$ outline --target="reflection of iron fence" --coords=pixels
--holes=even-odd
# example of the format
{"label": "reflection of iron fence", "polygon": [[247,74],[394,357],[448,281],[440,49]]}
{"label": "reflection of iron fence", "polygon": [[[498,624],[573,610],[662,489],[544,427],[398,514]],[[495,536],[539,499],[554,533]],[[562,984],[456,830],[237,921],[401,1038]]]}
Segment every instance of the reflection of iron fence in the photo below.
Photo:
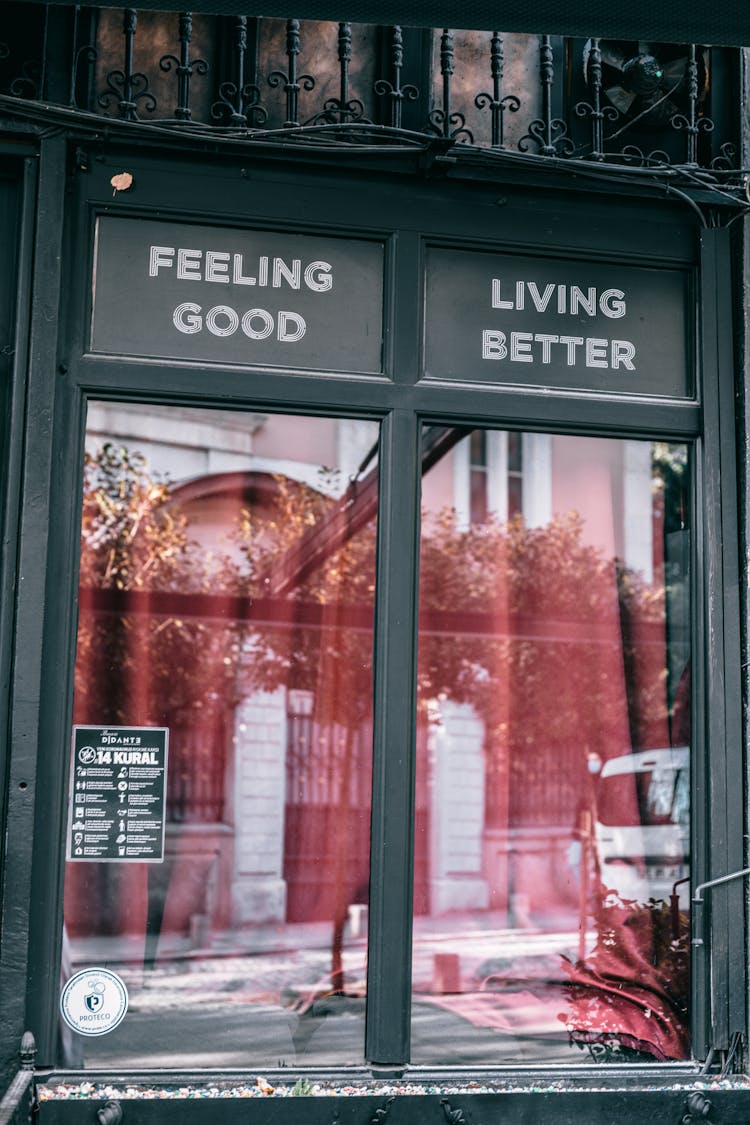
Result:
{"label": "reflection of iron fence", "polygon": [[729,109],[730,86],[740,53],[693,44],[676,45],[509,34],[489,30],[473,32],[210,15],[193,12],[170,13],[27,3],[6,5],[0,52],[0,94],[25,102],[37,102],[54,115],[53,106],[171,130],[173,136],[199,135],[205,137],[299,142],[306,132],[324,147],[362,143],[404,147],[468,148],[653,167],[711,168],[719,177],[736,163]]}
{"label": "reflection of iron fence", "polygon": [[565,750],[534,747],[532,753],[514,756],[511,763],[510,827],[565,827],[569,829],[574,826],[577,808],[581,798],[581,748],[576,746]]}
{"label": "reflection of iron fence", "polygon": [[372,728],[370,722],[348,727],[338,723],[321,721],[314,716],[315,697],[312,692],[288,691],[284,876],[288,887],[287,921],[302,921],[338,919],[342,926],[349,903],[367,903],[372,765]]}
{"label": "reflection of iron fence", "polygon": [[372,765],[372,730],[369,724],[352,729],[337,723],[325,724],[317,722],[311,714],[291,714],[287,715],[286,801],[290,805],[345,807],[352,809],[369,809]]}
{"label": "reflection of iron fence", "polygon": [[486,803],[486,819],[488,828],[563,828],[570,831],[575,825],[581,798],[581,747],[576,745],[565,748],[537,746],[510,752],[509,777],[489,770],[487,778]]}
{"label": "reflection of iron fence", "polygon": [[186,823],[222,823],[224,812],[226,750],[226,732],[224,720],[204,728],[199,727],[173,729],[170,733],[170,755],[167,786],[167,822]]}

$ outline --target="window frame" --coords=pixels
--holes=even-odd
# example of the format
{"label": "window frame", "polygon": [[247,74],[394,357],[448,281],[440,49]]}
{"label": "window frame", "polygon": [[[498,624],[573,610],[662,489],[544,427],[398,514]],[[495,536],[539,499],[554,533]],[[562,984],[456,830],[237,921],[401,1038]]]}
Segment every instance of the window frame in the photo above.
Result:
{"label": "window frame", "polygon": [[[0,165],[0,189],[4,203],[3,277],[0,281],[0,322],[6,343],[2,365],[4,416],[0,434],[0,461],[3,473],[0,488],[0,527],[2,531],[0,550],[0,680],[4,691],[0,700],[0,728],[5,734],[0,752],[0,772],[6,784],[0,795],[0,858],[8,871],[14,863],[27,870],[31,865],[33,810],[27,779],[34,774],[33,753],[19,754],[13,740],[16,717],[10,690],[19,672],[19,655],[13,653],[20,594],[14,572],[22,556],[20,531],[27,518],[20,501],[24,475],[23,442],[27,389],[26,371],[30,356],[29,330],[32,294],[32,256],[34,248],[34,214],[38,182],[34,148],[20,139],[7,144]],[[22,881],[12,881],[0,867],[3,879],[0,921],[0,964],[25,963],[28,952],[28,926],[8,926],[6,916],[23,918],[28,911],[29,887]],[[15,991],[7,991],[0,1026],[15,1031],[24,1012],[24,984]],[[33,665],[34,638],[30,638],[31,662],[28,651],[20,655],[22,671],[25,660],[27,675]],[[7,1051],[0,1047],[0,1072],[7,1066]]]}
{"label": "window frame", "polygon": [[[355,172],[257,165],[249,178],[239,177],[237,166],[159,158],[103,146],[88,173],[77,167],[70,176],[71,197],[65,198],[65,141],[45,141],[40,197],[58,217],[64,241],[36,282],[36,324],[42,324],[45,302],[61,309],[59,334],[51,325],[38,338],[30,364],[31,400],[36,404],[27,417],[26,486],[28,495],[39,494],[49,518],[49,547],[33,579],[41,598],[19,602],[18,630],[43,630],[43,648],[32,676],[30,707],[16,690],[15,744],[38,741],[35,836],[29,945],[28,1019],[37,1034],[42,1064],[54,1066],[62,892],[63,827],[72,696],[81,468],[86,406],[88,399],[278,410],[377,420],[381,425],[378,585],[375,620],[373,805],[368,1002],[365,1055],[368,1067],[402,1070],[408,1065],[416,728],[415,688],[419,526],[420,438],[422,424],[446,424],[692,442],[694,452],[693,598],[696,648],[691,855],[695,884],[743,867],[743,789],[731,783],[743,770],[740,686],[737,521],[729,234],[705,229],[696,245],[693,214],[677,204],[628,198],[609,202],[593,191],[587,209],[566,195],[503,185],[521,220],[505,218],[511,208],[493,209],[497,184],[440,183],[433,195],[420,181],[380,174],[387,198],[362,208],[362,193],[371,188]],[[307,229],[314,213],[316,230],[386,239],[384,376],[344,376],[98,356],[85,352],[94,214],[147,215],[155,211],[185,221],[252,225],[262,198],[263,221],[280,229]],[[683,401],[421,381],[422,271],[426,245],[510,246],[524,252],[549,250],[535,207],[564,215],[555,253],[635,264],[658,252],[660,262],[689,271],[700,311],[694,369],[697,396]],[[711,1047],[727,1049],[733,1031],[745,1028],[744,897],[741,882],[717,888],[708,904],[710,944],[694,948],[692,1039],[694,1058],[701,1061]],[[140,188],[133,198],[112,200],[109,180],[126,159]],[[50,420],[48,456],[37,465],[42,435],[34,431],[39,416]],[[303,174],[308,188],[304,215],[293,209]],[[192,175],[207,178],[201,206]],[[497,224],[490,239],[483,230],[489,214]],[[15,688],[23,688],[23,665],[16,667]],[[639,1073],[652,1077],[660,1068],[655,1063]]]}

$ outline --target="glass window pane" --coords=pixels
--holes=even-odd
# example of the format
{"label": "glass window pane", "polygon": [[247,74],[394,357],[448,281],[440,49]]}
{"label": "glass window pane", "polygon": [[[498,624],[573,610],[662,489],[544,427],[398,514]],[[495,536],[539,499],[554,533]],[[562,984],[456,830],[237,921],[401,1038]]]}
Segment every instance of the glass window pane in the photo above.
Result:
{"label": "glass window pane", "polygon": [[[421,552],[412,1059],[423,1064],[579,1063],[686,1059],[688,1055],[688,986],[690,662],[689,615],[689,459],[685,445],[553,435],[528,445],[540,450],[513,519],[490,512],[482,525],[462,522],[461,476],[434,465],[424,477]],[[523,435],[509,436],[507,459],[492,472],[510,474]],[[508,481],[489,481],[488,495],[508,495]],[[445,459],[459,456],[458,442]]]}
{"label": "glass window pane", "polygon": [[124,978],[131,998],[127,1017],[113,1033],[92,1039],[66,1033],[62,1060],[70,1065],[217,1066],[356,1063],[363,1061],[372,756],[372,656],[378,426],[365,421],[94,402],[89,409],[83,496],[80,604],[74,710],[77,725],[169,728],[164,862],[131,862],[136,798],[126,789],[117,839],[125,857],[112,863],[87,859],[98,845],[91,806],[75,801],[80,851],[67,864],[63,977],[88,966],[104,965]]}

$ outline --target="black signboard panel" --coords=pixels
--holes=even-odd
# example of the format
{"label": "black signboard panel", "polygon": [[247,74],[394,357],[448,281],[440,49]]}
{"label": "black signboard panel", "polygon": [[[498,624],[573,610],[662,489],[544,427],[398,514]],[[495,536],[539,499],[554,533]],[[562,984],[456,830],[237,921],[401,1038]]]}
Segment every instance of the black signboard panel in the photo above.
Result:
{"label": "black signboard panel", "polygon": [[95,352],[128,356],[197,360],[218,364],[258,365],[329,372],[357,372],[375,374],[382,372],[384,245],[379,241],[230,228],[105,216],[97,219],[90,348]]}
{"label": "black signboard panel", "polygon": [[511,384],[645,396],[691,397],[692,391],[685,310],[688,294],[688,275],[680,271],[561,259],[430,247],[426,253],[425,373],[428,378],[486,384]]}
{"label": "black signboard panel", "polygon": [[91,862],[161,862],[164,857],[164,836],[168,732],[167,728],[110,726],[106,727],[75,726],[73,730],[70,803],[68,827],[67,856],[69,860]]}

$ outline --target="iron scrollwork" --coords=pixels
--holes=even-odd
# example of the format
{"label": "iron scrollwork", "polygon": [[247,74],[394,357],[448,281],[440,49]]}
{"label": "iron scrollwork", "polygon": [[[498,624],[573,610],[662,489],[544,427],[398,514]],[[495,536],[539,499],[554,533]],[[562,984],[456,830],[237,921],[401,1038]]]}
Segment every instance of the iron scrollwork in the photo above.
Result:
{"label": "iron scrollwork", "polygon": [[245,80],[245,66],[247,46],[247,17],[239,16],[234,19],[232,27],[232,56],[235,81],[227,80],[219,86],[219,99],[211,106],[211,116],[216,119],[225,118],[231,126],[245,128],[263,127],[268,118],[268,112],[261,102],[261,91],[256,82]]}
{"label": "iron scrollwork", "polygon": [[445,1118],[449,1125],[467,1125],[466,1119],[463,1110],[459,1107],[454,1109],[447,1098],[442,1098],[440,1103],[442,1107]]}
{"label": "iron scrollwork", "polygon": [[326,99],[321,111],[312,117],[306,124],[339,124],[349,123],[373,124],[365,115],[364,103],[358,98],[351,97],[349,85],[349,70],[352,54],[352,30],[351,23],[341,21],[338,26],[338,43],[337,50],[339,65],[339,96]]}
{"label": "iron scrollwork", "polygon": [[376,93],[387,98],[390,103],[390,125],[397,129],[401,128],[403,101],[416,101],[419,96],[419,90],[413,84],[401,85],[401,73],[404,63],[403,34],[400,26],[395,25],[391,29],[391,54],[390,61],[391,65],[392,81],[380,79],[375,83],[374,88]]}
{"label": "iron scrollwork", "polygon": [[21,72],[10,84],[10,92],[12,96],[32,100],[39,100],[42,96],[42,66],[38,60],[30,60],[22,63]]}
{"label": "iron scrollwork", "polygon": [[480,92],[475,96],[474,103],[477,109],[489,108],[491,115],[491,144],[493,148],[504,149],[504,115],[506,111],[517,112],[520,108],[521,103],[519,98],[514,94],[502,95],[502,86],[504,59],[502,37],[498,31],[493,31],[490,50],[491,72],[493,83],[492,93]]}
{"label": "iron scrollwork", "polygon": [[680,1125],[698,1125],[698,1123],[707,1119],[712,1107],[710,1100],[705,1095],[699,1091],[693,1091],[688,1096],[686,1100],[686,1111],[680,1120]]}
{"label": "iron scrollwork", "polygon": [[97,1119],[98,1125],[119,1125],[123,1120],[123,1111],[119,1102],[111,1100],[97,1111]]}
{"label": "iron scrollwork", "polygon": [[602,61],[600,39],[593,38],[586,62],[586,69],[591,91],[591,102],[578,102],[575,106],[575,113],[580,117],[590,116],[592,125],[592,134],[591,159],[597,161],[605,160],[603,131],[605,120],[616,121],[620,115],[613,105],[602,105]]}
{"label": "iron scrollwork", "polygon": [[574,150],[574,143],[567,134],[567,125],[562,119],[553,117],[552,108],[552,88],[554,80],[554,59],[550,36],[545,35],[541,37],[540,55],[540,74],[542,89],[542,117],[534,120],[529,124],[527,133],[521,139],[518,146],[520,151],[527,153],[530,141],[536,142],[540,154],[546,156],[570,156]]}
{"label": "iron scrollwork", "polygon": [[109,72],[106,77],[107,89],[100,94],[97,100],[100,107],[107,109],[116,101],[120,116],[127,120],[137,120],[138,102],[143,99],[143,109],[152,113],[157,107],[157,100],[149,90],[149,80],[143,72],[133,72],[134,41],[137,28],[137,13],[135,9],[125,8],[123,19],[124,53],[124,68]]}
{"label": "iron scrollwork", "polygon": [[297,57],[300,53],[300,20],[290,19],[287,23],[286,51],[288,62],[288,68],[286,73],[280,70],[274,71],[268,76],[268,84],[275,89],[282,86],[286,94],[286,118],[284,128],[294,128],[299,126],[299,95],[302,89],[309,92],[315,88],[316,80],[309,74],[297,75]]}
{"label": "iron scrollwork", "polygon": [[202,59],[190,59],[190,45],[192,37],[192,13],[184,12],[179,14],[179,26],[178,37],[180,45],[180,55],[168,54],[161,57],[159,61],[160,69],[167,73],[174,69],[177,77],[177,104],[174,115],[177,120],[189,121],[192,115],[190,108],[190,81],[194,74],[205,76],[208,72],[208,63]]}
{"label": "iron scrollwork", "polygon": [[714,130],[714,122],[705,116],[699,116],[697,112],[699,91],[698,74],[698,68],[695,44],[691,44],[687,70],[688,100],[688,108],[687,113],[679,113],[672,116],[670,123],[673,128],[685,130],[687,141],[687,154],[686,166],[691,167],[697,167],[697,146],[699,133],[704,132],[708,133]]}
{"label": "iron scrollwork", "polygon": [[246,83],[239,87],[234,82],[224,82],[219,88],[219,99],[213,103],[211,112],[214,118],[220,118],[226,114],[231,125],[237,127],[260,127],[267,121],[268,115],[267,109],[260,103],[260,89],[255,83]]}
{"label": "iron scrollwork", "polygon": [[646,153],[636,145],[625,145],[621,151],[621,159],[624,164],[645,168],[662,168],[670,166],[670,157],[665,151],[656,149]]}
{"label": "iron scrollwork", "polygon": [[518,147],[521,152],[529,152],[529,141],[537,143],[539,154],[546,156],[570,156],[575,148],[571,139],[567,134],[567,125],[560,119],[554,119],[546,120],[539,118],[532,121],[528,127],[528,132],[520,139]]}
{"label": "iron scrollwork", "polygon": [[737,167],[737,151],[735,146],[730,142],[726,142],[720,146],[719,153],[711,162],[710,166],[713,170],[720,171],[731,171]]}
{"label": "iron scrollwork", "polygon": [[428,129],[437,135],[457,140],[461,139],[473,144],[473,135],[466,125],[465,115],[452,110],[451,101],[451,80],[455,69],[453,37],[449,29],[444,29],[441,38],[441,71],[443,90],[443,107],[432,110],[428,115]]}
{"label": "iron scrollwork", "polygon": [[385,1103],[375,1111],[370,1121],[370,1125],[383,1125],[390,1111],[391,1106],[395,1100],[395,1095],[389,1095],[386,1099]]}

